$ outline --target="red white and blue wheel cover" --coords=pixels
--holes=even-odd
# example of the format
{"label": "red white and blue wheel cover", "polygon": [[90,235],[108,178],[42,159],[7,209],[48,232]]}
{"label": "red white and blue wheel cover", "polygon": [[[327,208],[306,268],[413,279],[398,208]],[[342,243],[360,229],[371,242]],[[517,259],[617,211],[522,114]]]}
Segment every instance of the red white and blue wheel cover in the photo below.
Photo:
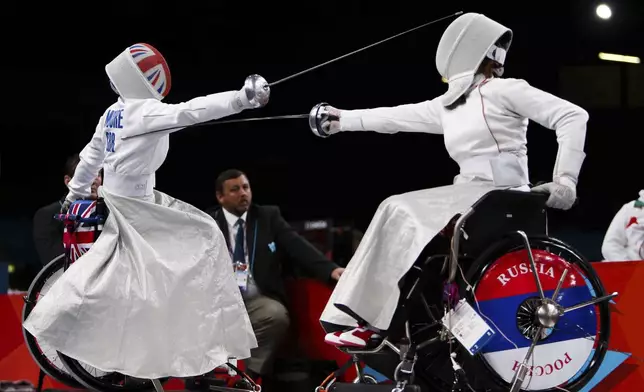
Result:
{"label": "red white and blue wheel cover", "polygon": [[[530,298],[538,298],[539,294],[528,256],[527,250],[519,250],[505,255],[493,262],[484,272],[475,289],[475,295],[479,305],[474,307],[496,333],[492,340],[480,350],[485,362],[503,379],[509,384],[513,379],[516,370],[524,359],[532,341],[522,333],[517,322],[517,316],[520,306]],[[523,390],[542,390],[564,385],[585,369],[593,352],[598,328],[597,312],[594,306],[588,306],[564,314],[546,338],[538,342],[532,358],[528,363],[528,372],[523,384]],[[580,269],[557,255],[541,250],[532,250],[537,270],[546,298],[551,298],[564,270],[568,268],[568,273],[556,299],[564,308],[590,300],[594,293],[585,276]]]}

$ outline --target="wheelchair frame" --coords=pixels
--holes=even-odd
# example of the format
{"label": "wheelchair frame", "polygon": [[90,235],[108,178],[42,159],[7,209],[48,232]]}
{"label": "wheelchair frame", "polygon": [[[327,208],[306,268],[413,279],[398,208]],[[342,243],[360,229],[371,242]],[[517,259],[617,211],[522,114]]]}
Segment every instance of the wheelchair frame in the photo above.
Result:
{"label": "wheelchair frame", "polygon": [[[452,343],[455,339],[451,332],[433,315],[423,292],[419,296],[428,315],[432,320],[431,324],[423,329],[427,329],[440,325],[439,331],[432,337],[418,344],[413,344],[409,319],[404,321],[404,336],[397,345],[386,336],[374,349],[364,349],[338,348],[343,352],[352,355],[354,362],[358,364],[362,355],[378,354],[387,347],[400,357],[400,361],[394,371],[395,388],[391,392],[403,392],[407,386],[412,386],[414,375],[414,368],[418,359],[418,351],[441,342],[447,342]],[[527,251],[530,264],[541,302],[537,309],[537,313],[541,313],[546,316],[539,327],[524,359],[516,370],[511,385],[510,392],[519,392],[529,370],[528,362],[538,342],[543,328],[553,328],[560,317],[566,313],[583,307],[608,301],[617,296],[616,292],[565,308],[558,304],[555,300],[563,284],[568,270],[566,269],[559,280],[552,298],[546,298],[539,278],[528,235],[525,231],[514,229],[497,237],[512,235],[519,236],[524,247]],[[447,284],[454,284],[462,255],[461,236],[468,237],[464,229],[466,223],[481,206],[487,200],[497,194],[513,194],[531,197],[543,197],[543,208],[546,238],[548,234],[548,226],[545,202],[547,195],[511,190],[493,190],[482,196],[455,221],[453,232],[451,236],[449,254],[430,255],[422,265],[427,265],[434,260],[444,258],[442,273],[448,272]],[[456,374],[455,385],[460,377],[465,379],[465,373],[460,365],[456,361],[450,348],[451,361]],[[404,300],[409,300],[421,278],[417,278]],[[353,383],[359,383],[361,372]],[[422,270],[419,266],[415,265],[411,269]],[[485,249],[490,249],[495,245],[492,244]]]}

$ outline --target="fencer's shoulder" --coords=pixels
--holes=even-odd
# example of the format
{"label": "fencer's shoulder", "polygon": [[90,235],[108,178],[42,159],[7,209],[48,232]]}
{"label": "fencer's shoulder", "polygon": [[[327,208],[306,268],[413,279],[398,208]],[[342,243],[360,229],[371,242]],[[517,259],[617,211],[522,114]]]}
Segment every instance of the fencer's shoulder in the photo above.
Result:
{"label": "fencer's shoulder", "polygon": [[628,209],[636,211],[639,215],[644,215],[644,203],[643,203],[638,199],[636,199],[624,204],[623,209],[629,208]]}
{"label": "fencer's shoulder", "polygon": [[99,120],[99,123],[103,123],[105,118],[109,117],[110,116],[115,112],[124,108],[125,106],[125,102],[119,99],[107,107],[103,112]]}
{"label": "fencer's shoulder", "polygon": [[525,79],[513,78],[493,78],[486,83],[489,89],[496,90],[500,92],[507,91],[525,90],[528,89],[533,88]]}
{"label": "fencer's shoulder", "polygon": [[155,107],[164,106],[164,103],[156,99],[150,98],[145,99],[129,99],[115,103],[115,105],[127,108],[136,108]]}
{"label": "fencer's shoulder", "polygon": [[641,215],[644,214],[644,209],[640,208],[636,206],[638,200],[637,199],[631,200],[621,205],[615,214],[616,216],[620,216],[624,219],[635,214]]}

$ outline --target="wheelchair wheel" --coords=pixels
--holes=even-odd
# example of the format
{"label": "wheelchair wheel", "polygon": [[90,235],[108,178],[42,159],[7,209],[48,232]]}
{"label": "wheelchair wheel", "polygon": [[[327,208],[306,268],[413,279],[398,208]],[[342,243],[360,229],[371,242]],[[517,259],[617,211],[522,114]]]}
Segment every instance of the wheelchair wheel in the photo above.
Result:
{"label": "wheelchair wheel", "polygon": [[[539,295],[526,248],[521,238],[517,236],[501,240],[478,258],[470,268],[465,279],[471,290],[463,290],[468,301],[479,313],[496,333],[492,339],[475,357],[476,367],[485,369],[489,379],[507,391],[537,332],[535,317]],[[522,386],[522,391],[542,391],[579,390],[589,382],[598,370],[606,354],[610,332],[610,318],[608,301],[584,307],[563,314],[553,328],[545,329],[541,334],[528,365],[529,370]],[[529,241],[539,278],[546,298],[551,299],[565,269],[567,273],[555,301],[565,308],[606,295],[600,280],[589,262],[576,251],[561,241],[547,237],[530,237]],[[469,353],[461,347],[460,357],[469,357]]]}
{"label": "wheelchair wheel", "polygon": [[[33,335],[23,328],[23,334],[28,351],[34,360],[45,374],[66,385],[73,388],[82,388],[82,386],[68,371],[63,364],[55,350],[48,347],[44,344],[39,344]],[[54,282],[63,274],[64,255],[60,255],[48,263],[38,274],[31,284],[25,297],[25,302],[22,313],[22,322],[24,323],[35,306],[39,298],[45,295]]]}
{"label": "wheelchair wheel", "polygon": [[[98,378],[91,368],[81,362],[62,353],[58,352],[60,359],[66,368],[84,388],[100,392],[135,392],[150,391],[155,390],[151,380],[135,378],[115,372],[106,374]],[[168,378],[160,379],[161,383],[167,382]]]}
{"label": "wheelchair wheel", "polygon": [[[137,391],[153,389],[151,381],[147,380],[132,379],[126,380],[124,376],[118,373],[106,372],[72,359],[37,341],[35,337],[23,328],[23,333],[27,347],[32,357],[43,371],[51,377],[73,388],[89,388],[101,391],[117,390],[122,391]],[[35,306],[39,298],[45,295],[49,289],[64,272],[65,268],[65,255],[60,255],[45,266],[33,281],[25,298],[25,305],[23,309],[22,320],[25,321]],[[118,389],[109,389],[115,385]]]}

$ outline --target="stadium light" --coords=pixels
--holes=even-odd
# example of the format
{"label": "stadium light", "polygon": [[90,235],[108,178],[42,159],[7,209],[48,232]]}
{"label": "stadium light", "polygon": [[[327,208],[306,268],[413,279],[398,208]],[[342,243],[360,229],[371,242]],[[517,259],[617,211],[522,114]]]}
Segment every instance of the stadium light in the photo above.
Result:
{"label": "stadium light", "polygon": [[615,54],[606,53],[600,52],[598,57],[602,60],[609,61],[621,62],[635,64],[640,64],[640,58],[635,56],[630,56]]}
{"label": "stadium light", "polygon": [[598,17],[605,20],[610,19],[612,15],[612,11],[610,7],[608,5],[604,4],[599,4],[596,9],[596,13]]}

